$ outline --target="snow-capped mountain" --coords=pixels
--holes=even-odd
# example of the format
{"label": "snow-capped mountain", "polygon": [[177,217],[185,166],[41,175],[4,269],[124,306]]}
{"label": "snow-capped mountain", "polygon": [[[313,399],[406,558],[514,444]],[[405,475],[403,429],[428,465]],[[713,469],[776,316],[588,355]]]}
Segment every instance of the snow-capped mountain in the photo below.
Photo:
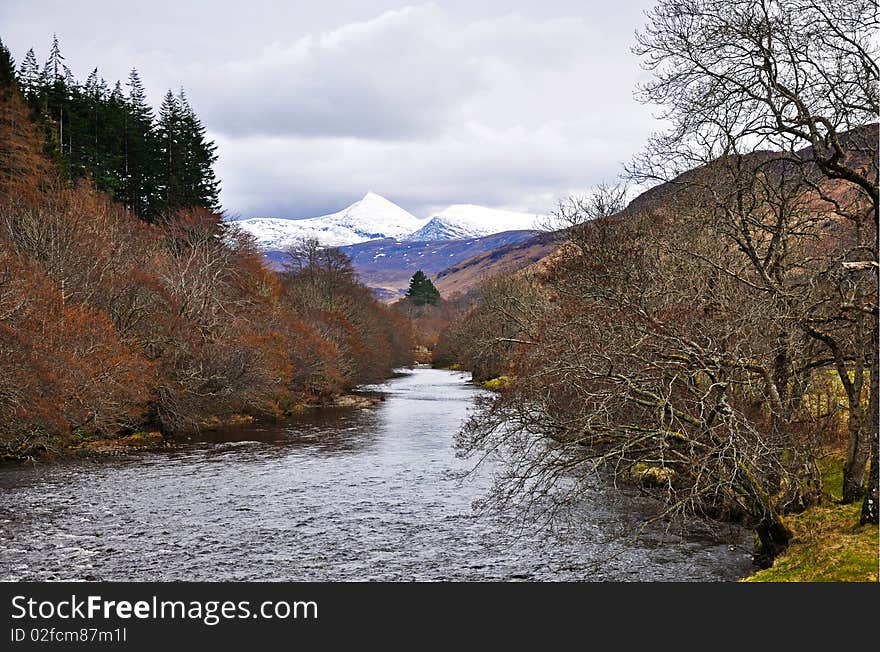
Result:
{"label": "snow-capped mountain", "polygon": [[339,212],[323,216],[299,220],[271,218],[255,218],[236,221],[235,224],[255,236],[260,246],[265,249],[284,249],[295,241],[307,238],[316,238],[324,246],[344,246],[377,239],[388,238],[400,239],[424,225],[424,220],[420,220],[399,206],[377,194],[368,191],[364,198]]}
{"label": "snow-capped mountain", "polygon": [[255,218],[236,221],[235,224],[255,236],[261,249],[272,251],[283,250],[295,241],[314,237],[324,246],[342,247],[379,239],[418,242],[476,238],[509,231],[540,230],[542,218],[535,215],[488,208],[469,204],[454,205],[427,218],[420,219],[380,195],[370,192],[359,201],[339,212],[324,216],[304,219]]}
{"label": "snow-capped mountain", "polygon": [[509,231],[541,230],[543,218],[536,215],[489,208],[470,204],[453,205],[429,218],[420,229],[407,235],[402,239],[413,241],[431,241],[479,237]]}

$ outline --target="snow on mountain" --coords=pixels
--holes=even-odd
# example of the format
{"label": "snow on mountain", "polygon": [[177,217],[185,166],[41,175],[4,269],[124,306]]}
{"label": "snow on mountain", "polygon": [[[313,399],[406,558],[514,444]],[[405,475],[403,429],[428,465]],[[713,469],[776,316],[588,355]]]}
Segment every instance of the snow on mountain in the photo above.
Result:
{"label": "snow on mountain", "polygon": [[236,221],[236,225],[254,235],[262,248],[280,250],[299,240],[306,238],[316,238],[324,246],[344,246],[377,239],[387,238],[400,239],[421,227],[425,223],[391,201],[369,191],[364,198],[339,212],[328,215],[300,220],[272,218],[255,218]]}
{"label": "snow on mountain", "polygon": [[470,204],[452,205],[452,206],[428,218],[422,227],[402,239],[412,241],[429,241],[479,237],[508,231],[541,230],[543,218],[536,215],[489,208]]}
{"label": "snow on mountain", "polygon": [[342,247],[380,239],[391,239],[399,241],[436,241],[475,238],[509,231],[540,230],[542,226],[542,217],[533,215],[466,204],[452,206],[425,219],[419,219],[392,202],[370,191],[359,201],[339,212],[324,216],[305,219],[255,218],[236,221],[235,224],[255,236],[260,247],[266,250],[282,250],[296,241],[306,238],[315,238],[324,246]]}

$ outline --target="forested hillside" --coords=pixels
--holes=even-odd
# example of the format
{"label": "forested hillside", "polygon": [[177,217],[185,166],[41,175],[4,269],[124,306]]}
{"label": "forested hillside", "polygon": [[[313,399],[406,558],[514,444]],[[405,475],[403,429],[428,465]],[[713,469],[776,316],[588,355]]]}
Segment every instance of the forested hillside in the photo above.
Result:
{"label": "forested hillside", "polygon": [[105,192],[142,219],[154,220],[165,211],[183,207],[218,208],[219,185],[212,167],[217,158],[215,145],[205,138],[205,129],[181,88],[176,95],[168,90],[157,114],[147,102],[146,92],[137,70],[133,67],[125,84],[118,81],[110,85],[95,67],[84,82],[77,80],[66,63],[57,37],[53,37],[46,61],[40,65],[33,49],[29,50],[17,70],[20,89],[45,138],[47,154],[71,180],[89,179],[98,191]]}
{"label": "forested hillside", "polygon": [[326,399],[359,383],[380,379],[411,358],[411,345],[407,321],[381,304],[356,281],[348,259],[307,249],[280,274],[268,270],[252,238],[224,222],[218,212],[213,148],[183,94],[166,96],[156,121],[134,72],[125,93],[118,84],[110,92],[95,73],[81,86],[66,70],[56,42],[45,67],[37,69],[31,52],[17,72],[7,48],[0,46],[0,456],[16,460],[75,441],[128,434],[149,425],[170,434],[197,430],[207,419],[242,412],[280,416],[305,402]]}

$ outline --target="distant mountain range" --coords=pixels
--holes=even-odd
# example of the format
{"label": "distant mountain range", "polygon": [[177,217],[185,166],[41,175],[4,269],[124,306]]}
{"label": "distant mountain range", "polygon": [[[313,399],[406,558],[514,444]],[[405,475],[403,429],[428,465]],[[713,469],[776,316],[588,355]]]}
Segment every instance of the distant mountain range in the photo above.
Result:
{"label": "distant mountain range", "polygon": [[[564,252],[560,247],[565,238],[565,232],[548,230],[546,218],[471,205],[454,205],[427,218],[419,219],[393,203],[369,192],[362,200],[336,214],[305,220],[261,219],[243,220],[236,223],[256,236],[273,266],[281,268],[285,244],[299,237],[316,237],[327,245],[340,247],[352,260],[359,277],[383,299],[392,300],[402,295],[413,272],[418,268],[427,273],[444,296],[466,293],[483,280],[505,274],[526,273],[545,273]],[[682,181],[706,175],[712,164],[684,172],[678,179],[652,187],[633,199],[614,219],[624,219],[635,213],[645,212],[661,216],[675,205],[674,199],[687,186]],[[851,130],[840,137],[849,165],[876,172],[876,160],[868,154],[875,151],[878,128],[876,123]],[[785,156],[777,152],[760,151],[744,156],[743,161],[778,174]],[[834,198],[847,184],[831,182],[822,191]],[[797,152],[807,161],[812,155],[809,147]]]}
{"label": "distant mountain range", "polygon": [[[382,299],[392,299],[398,297],[406,290],[410,278],[415,271],[421,270],[434,279],[441,276],[444,270],[455,269],[468,259],[481,257],[497,250],[504,250],[511,245],[534,238],[538,232],[530,230],[526,231],[508,231],[478,238],[426,241],[399,241],[392,239],[374,240],[338,248],[349,256],[361,282],[372,288]],[[282,269],[288,255],[282,250],[266,250],[265,255],[275,269]],[[455,285],[456,292],[467,287]]]}
{"label": "distant mountain range", "polygon": [[255,218],[239,220],[234,223],[253,235],[264,250],[283,250],[295,241],[313,237],[326,246],[342,247],[380,239],[392,239],[398,241],[423,242],[475,238],[508,231],[540,230],[544,217],[528,214],[488,208],[469,204],[454,205],[436,214],[420,219],[380,195],[369,192],[362,199],[339,212],[323,216],[304,219]]}
{"label": "distant mountain range", "polygon": [[[545,217],[467,204],[453,205],[442,211],[420,219],[380,195],[369,192],[359,201],[336,213],[307,219],[254,218],[235,221],[236,225],[254,236],[273,267],[281,268],[286,257],[285,248],[299,240],[312,237],[325,246],[338,247],[349,256],[361,281],[373,289],[380,298],[391,301],[403,294],[413,273],[420,269],[430,276],[434,276],[467,260],[532,238],[538,234],[546,221]],[[456,291],[464,289],[466,284],[453,283]],[[477,279],[476,274],[468,274],[468,278]]]}
{"label": "distant mountain range", "polygon": [[359,201],[336,213],[323,216],[304,219],[256,218],[235,221],[236,225],[255,236],[260,246],[268,250],[282,250],[299,239],[316,238],[322,245],[335,247],[349,245],[376,239],[391,238],[400,239],[420,229],[423,222],[399,206],[375,193],[369,192]]}

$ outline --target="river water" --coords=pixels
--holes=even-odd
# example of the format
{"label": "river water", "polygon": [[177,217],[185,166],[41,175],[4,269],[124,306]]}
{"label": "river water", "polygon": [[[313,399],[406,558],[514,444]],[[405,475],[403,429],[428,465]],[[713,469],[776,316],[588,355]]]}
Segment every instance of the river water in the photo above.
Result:
{"label": "river water", "polygon": [[0,579],[7,580],[432,580],[733,580],[753,570],[743,532],[726,542],[671,533],[665,528],[631,535],[648,508],[640,498],[602,490],[579,507],[580,520],[559,532],[522,535],[500,516],[475,514],[470,506],[491,487],[491,465],[461,477],[473,462],[456,458],[451,443],[479,391],[460,373],[417,368],[372,389],[386,398],[374,408],[323,408],[286,422],[211,433],[170,450],[140,453],[113,460],[84,460],[0,468]]}

